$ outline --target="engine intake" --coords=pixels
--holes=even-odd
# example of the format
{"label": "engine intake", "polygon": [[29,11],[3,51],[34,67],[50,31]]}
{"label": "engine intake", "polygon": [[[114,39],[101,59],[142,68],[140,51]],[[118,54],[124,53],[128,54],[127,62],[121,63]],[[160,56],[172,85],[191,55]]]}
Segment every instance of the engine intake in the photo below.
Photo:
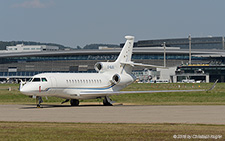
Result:
{"label": "engine intake", "polygon": [[101,72],[102,74],[102,72],[111,71],[115,71],[116,67],[114,62],[97,62],[94,67],[97,72]]}
{"label": "engine intake", "polygon": [[132,83],[134,80],[134,78],[129,75],[121,74],[123,75],[116,74],[112,76],[112,83],[113,83],[117,85],[121,85],[128,84]]}
{"label": "engine intake", "polygon": [[97,62],[95,65],[95,67],[94,67],[97,72],[101,71],[103,67],[103,64],[101,62]]}
{"label": "engine intake", "polygon": [[121,80],[119,75],[117,74],[115,74],[114,76],[113,74],[112,81],[114,84],[118,84],[120,81]]}

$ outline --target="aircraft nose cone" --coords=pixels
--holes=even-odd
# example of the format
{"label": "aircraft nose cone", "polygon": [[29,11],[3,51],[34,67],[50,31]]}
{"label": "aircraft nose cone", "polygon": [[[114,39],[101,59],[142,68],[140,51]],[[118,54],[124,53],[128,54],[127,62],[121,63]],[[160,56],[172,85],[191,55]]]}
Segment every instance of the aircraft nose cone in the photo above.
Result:
{"label": "aircraft nose cone", "polygon": [[30,94],[29,93],[29,90],[25,84],[24,86],[20,87],[20,92],[26,95]]}
{"label": "aircraft nose cone", "polygon": [[24,88],[20,88],[20,92],[22,93],[26,93],[26,89],[23,87]]}

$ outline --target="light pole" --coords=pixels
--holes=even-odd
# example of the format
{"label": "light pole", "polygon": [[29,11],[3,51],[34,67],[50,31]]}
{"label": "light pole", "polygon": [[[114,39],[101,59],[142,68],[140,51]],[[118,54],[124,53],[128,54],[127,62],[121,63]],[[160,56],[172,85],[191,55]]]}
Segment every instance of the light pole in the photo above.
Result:
{"label": "light pole", "polygon": [[223,49],[225,49],[224,42],[224,35],[222,38],[222,45]]}
{"label": "light pole", "polygon": [[189,41],[189,64],[191,64],[191,37],[190,33],[188,37]]}
{"label": "light pole", "polygon": [[164,67],[166,67],[166,44],[165,46],[166,42],[163,43],[164,51]]}

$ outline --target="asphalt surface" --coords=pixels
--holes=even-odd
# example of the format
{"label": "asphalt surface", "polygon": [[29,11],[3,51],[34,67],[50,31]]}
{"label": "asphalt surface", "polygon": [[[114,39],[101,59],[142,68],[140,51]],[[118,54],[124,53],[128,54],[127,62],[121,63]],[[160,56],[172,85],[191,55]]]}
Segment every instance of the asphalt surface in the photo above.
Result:
{"label": "asphalt surface", "polygon": [[68,105],[43,105],[43,108],[36,108],[36,105],[0,105],[0,121],[18,121],[41,122],[69,122],[92,123],[173,123],[210,124],[225,124],[225,106],[135,106],[121,105],[113,106],[89,105],[84,105],[76,107],[71,107]]}

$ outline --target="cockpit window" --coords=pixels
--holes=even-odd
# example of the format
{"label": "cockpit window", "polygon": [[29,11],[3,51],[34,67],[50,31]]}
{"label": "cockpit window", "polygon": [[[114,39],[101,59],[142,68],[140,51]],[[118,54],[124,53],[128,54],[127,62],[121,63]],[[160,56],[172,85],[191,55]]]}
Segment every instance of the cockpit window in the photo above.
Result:
{"label": "cockpit window", "polygon": [[42,80],[42,82],[47,82],[47,79],[45,78],[41,78]]}
{"label": "cockpit window", "polygon": [[35,78],[31,81],[34,82],[40,82],[40,78]]}

